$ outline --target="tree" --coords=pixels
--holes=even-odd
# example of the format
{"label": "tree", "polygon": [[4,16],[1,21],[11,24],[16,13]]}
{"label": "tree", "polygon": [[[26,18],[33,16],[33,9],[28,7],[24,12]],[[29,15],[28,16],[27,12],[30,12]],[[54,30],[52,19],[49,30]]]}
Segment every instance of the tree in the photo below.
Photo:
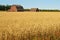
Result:
{"label": "tree", "polygon": [[5,10],[5,5],[0,5],[0,10],[3,11]]}
{"label": "tree", "polygon": [[5,11],[6,10],[10,9],[11,5],[6,5],[5,7]]}

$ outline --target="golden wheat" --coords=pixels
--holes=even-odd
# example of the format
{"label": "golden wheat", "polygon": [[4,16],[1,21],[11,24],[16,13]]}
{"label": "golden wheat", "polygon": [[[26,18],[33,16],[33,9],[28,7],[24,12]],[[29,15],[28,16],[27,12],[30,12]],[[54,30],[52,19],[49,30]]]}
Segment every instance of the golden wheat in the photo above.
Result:
{"label": "golden wheat", "polygon": [[60,12],[0,12],[0,40],[60,40]]}

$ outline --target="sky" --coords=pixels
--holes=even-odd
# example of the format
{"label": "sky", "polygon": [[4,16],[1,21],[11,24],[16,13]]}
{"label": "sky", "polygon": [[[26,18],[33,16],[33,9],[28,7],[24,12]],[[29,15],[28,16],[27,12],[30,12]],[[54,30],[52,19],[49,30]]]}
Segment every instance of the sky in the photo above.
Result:
{"label": "sky", "polygon": [[21,5],[25,8],[33,8],[46,9],[59,9],[60,11],[60,0],[0,0],[0,4],[5,5],[9,5],[16,4]]}

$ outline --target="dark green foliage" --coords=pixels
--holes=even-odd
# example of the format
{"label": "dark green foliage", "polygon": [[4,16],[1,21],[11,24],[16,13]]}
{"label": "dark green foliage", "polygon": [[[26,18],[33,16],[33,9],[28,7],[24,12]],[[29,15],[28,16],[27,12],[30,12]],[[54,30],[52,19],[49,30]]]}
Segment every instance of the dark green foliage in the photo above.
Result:
{"label": "dark green foliage", "polygon": [[0,5],[0,10],[3,11],[5,10],[5,5]]}
{"label": "dark green foliage", "polygon": [[60,12],[60,10],[45,10],[43,9],[42,11],[42,9],[38,11],[43,12]]}
{"label": "dark green foliage", "polygon": [[30,9],[24,9],[24,11],[30,11]]}
{"label": "dark green foliage", "polygon": [[9,5],[0,5],[0,11],[6,11],[12,6]]}
{"label": "dark green foliage", "polygon": [[10,8],[11,6],[10,5],[6,5],[5,10],[11,9]]}

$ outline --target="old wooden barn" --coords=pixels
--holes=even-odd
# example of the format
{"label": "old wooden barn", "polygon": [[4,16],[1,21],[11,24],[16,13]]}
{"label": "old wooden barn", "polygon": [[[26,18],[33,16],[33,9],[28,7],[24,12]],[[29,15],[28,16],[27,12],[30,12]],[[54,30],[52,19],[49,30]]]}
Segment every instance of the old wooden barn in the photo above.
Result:
{"label": "old wooden barn", "polygon": [[24,11],[24,10],[23,6],[19,5],[11,5],[10,9],[8,11],[16,12],[17,11]]}

